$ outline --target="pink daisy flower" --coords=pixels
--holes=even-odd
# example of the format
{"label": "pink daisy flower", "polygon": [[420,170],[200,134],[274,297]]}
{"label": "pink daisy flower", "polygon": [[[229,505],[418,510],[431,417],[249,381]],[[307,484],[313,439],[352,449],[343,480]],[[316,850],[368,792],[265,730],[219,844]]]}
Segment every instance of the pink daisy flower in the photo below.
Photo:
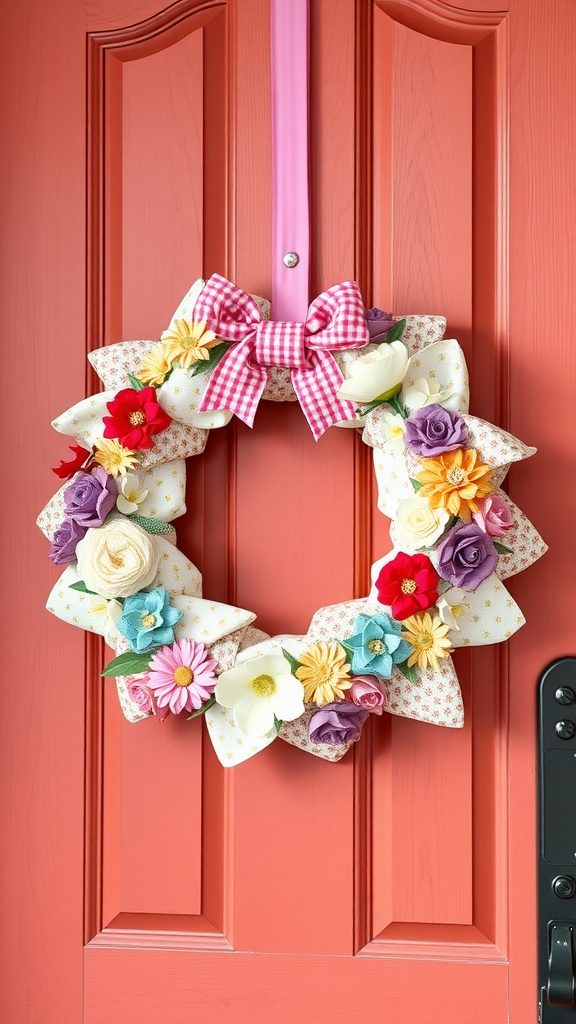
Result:
{"label": "pink daisy flower", "polygon": [[169,707],[170,711],[177,715],[184,710],[191,711],[199,709],[211,696],[217,681],[215,671],[218,663],[208,652],[204,644],[188,639],[183,639],[171,645],[163,646],[155,652],[151,659],[147,673],[147,684],[152,693],[159,709]]}

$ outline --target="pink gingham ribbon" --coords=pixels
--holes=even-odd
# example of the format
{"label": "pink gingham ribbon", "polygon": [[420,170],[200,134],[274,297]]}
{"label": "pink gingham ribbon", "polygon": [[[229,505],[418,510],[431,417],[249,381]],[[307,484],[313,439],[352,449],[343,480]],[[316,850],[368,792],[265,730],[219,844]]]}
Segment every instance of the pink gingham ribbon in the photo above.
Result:
{"label": "pink gingham ribbon", "polygon": [[290,368],[293,388],[316,440],[334,423],[355,418],[355,407],[352,402],[339,399],[336,394],[344,376],[330,352],[359,348],[369,343],[369,337],[361,294],[356,282],[343,282],[325,291],[310,305],[305,323],[264,321],[255,301],[226,279],[216,274],[208,280],[195,305],[194,320],[203,321],[220,339],[235,342],[213,371],[199,407],[200,412],[226,408],[252,427],[257,406],[266,385],[269,366]]}

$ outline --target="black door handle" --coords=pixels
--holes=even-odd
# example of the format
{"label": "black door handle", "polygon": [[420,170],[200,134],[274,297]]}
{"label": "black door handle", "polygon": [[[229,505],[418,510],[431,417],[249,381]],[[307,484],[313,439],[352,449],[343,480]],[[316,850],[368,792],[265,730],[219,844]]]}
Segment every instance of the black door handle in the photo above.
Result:
{"label": "black door handle", "polygon": [[574,1007],[574,969],[573,946],[573,929],[569,925],[553,923],[550,928],[550,947],[548,973],[547,998],[550,1006]]}

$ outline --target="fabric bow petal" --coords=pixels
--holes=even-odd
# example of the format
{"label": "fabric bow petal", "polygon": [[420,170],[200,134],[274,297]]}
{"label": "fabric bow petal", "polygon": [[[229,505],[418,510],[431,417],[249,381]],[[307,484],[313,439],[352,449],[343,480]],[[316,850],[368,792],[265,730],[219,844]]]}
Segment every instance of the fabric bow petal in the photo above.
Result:
{"label": "fabric bow petal", "polygon": [[[446,727],[459,728],[464,725],[464,712],[460,688],[452,660],[449,656],[440,662],[438,669],[418,670],[419,685],[415,686],[406,679],[398,667],[394,666],[391,679],[386,683],[389,698],[384,709],[393,714]],[[344,636],[353,631],[358,613],[372,614],[389,610],[379,603],[375,591],[369,597],[321,608],[314,615],[309,628],[308,639],[319,640],[328,640]],[[392,552],[374,566],[378,568],[398,552]]]}
{"label": "fabric bow petal", "polygon": [[403,382],[400,399],[408,409],[415,409],[427,404],[432,404],[437,401],[445,407],[455,412],[467,413],[469,405],[469,382],[465,356],[457,340],[450,339],[436,342],[428,345],[410,358],[406,375]]}
{"label": "fabric bow petal", "polygon": [[[149,449],[139,452],[138,467],[146,468],[199,454],[204,450],[208,435],[208,430],[172,420],[168,428],[154,436],[153,446]],[[107,404],[115,397],[115,392],[109,391],[86,398],[59,416],[51,425],[59,432],[72,436],[85,447],[90,449],[103,437],[104,427],[102,420],[107,413]]]}
{"label": "fabric bow petal", "polygon": [[460,592],[461,602],[456,608],[457,629],[450,629],[450,639],[454,648],[486,645],[504,641],[516,632],[524,623],[525,619],[520,609],[495,573],[485,580],[472,592]]}
{"label": "fabric bow petal", "polygon": [[[157,465],[148,470],[142,470],[138,466],[134,471],[138,477],[140,488],[148,493],[138,506],[138,516],[155,518],[167,523],[184,514],[186,510],[185,500],[186,470],[185,460],[181,459],[169,463]],[[37,518],[37,524],[48,540],[52,541],[54,533],[64,518],[64,508],[65,504],[64,493],[69,484],[62,485],[46,505]]]}

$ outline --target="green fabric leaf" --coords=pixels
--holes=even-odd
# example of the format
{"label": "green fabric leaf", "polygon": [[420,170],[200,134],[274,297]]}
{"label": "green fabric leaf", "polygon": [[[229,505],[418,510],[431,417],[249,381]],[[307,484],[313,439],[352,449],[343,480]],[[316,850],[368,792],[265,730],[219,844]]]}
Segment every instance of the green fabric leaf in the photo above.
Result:
{"label": "green fabric leaf", "polygon": [[401,339],[406,323],[406,318],[403,318],[394,325],[392,327],[386,335],[384,341],[388,343]]}
{"label": "green fabric leaf", "polygon": [[213,370],[225,354],[232,342],[222,342],[209,350],[209,358],[206,360],[198,360],[189,371],[191,376]]}
{"label": "green fabric leaf", "polygon": [[298,661],[283,648],[281,648],[283,655],[290,664],[292,674],[296,676],[296,671],[302,666]]}
{"label": "green fabric leaf", "polygon": [[69,588],[86,594],[95,595],[95,593],[87,588],[85,583],[81,580],[68,586]]}
{"label": "green fabric leaf", "polygon": [[423,485],[422,483],[417,480],[413,478],[409,478],[412,485],[415,491],[419,491]]}
{"label": "green fabric leaf", "polygon": [[132,521],[151,534],[165,535],[175,531],[172,525],[154,517],[146,517],[135,514],[127,517]]}
{"label": "green fabric leaf", "polygon": [[119,676],[138,674],[145,672],[149,665],[152,657],[152,653],[138,653],[128,650],[111,661],[100,675],[107,678]]}
{"label": "green fabric leaf", "polygon": [[338,642],[345,652],[346,658],[346,662],[351,664],[353,656],[353,651],[349,648],[340,640]]}
{"label": "green fabric leaf", "polygon": [[279,733],[283,723],[282,721],[278,719],[274,715],[274,723],[277,735]]}
{"label": "green fabric leaf", "polygon": [[499,554],[512,554],[513,550],[501,543],[493,540],[494,547]]}
{"label": "green fabric leaf", "polygon": [[203,715],[215,704],[216,700],[215,696],[213,694],[212,697],[207,701],[197,710],[193,713],[187,718],[188,721],[194,719]]}
{"label": "green fabric leaf", "polygon": [[398,664],[397,667],[412,685],[420,685],[420,682],[417,669],[415,665],[409,667],[407,661]]}
{"label": "green fabric leaf", "polygon": [[129,381],[132,388],[137,391],[143,390],[144,388],[148,386],[137,377],[132,374],[128,374]]}

